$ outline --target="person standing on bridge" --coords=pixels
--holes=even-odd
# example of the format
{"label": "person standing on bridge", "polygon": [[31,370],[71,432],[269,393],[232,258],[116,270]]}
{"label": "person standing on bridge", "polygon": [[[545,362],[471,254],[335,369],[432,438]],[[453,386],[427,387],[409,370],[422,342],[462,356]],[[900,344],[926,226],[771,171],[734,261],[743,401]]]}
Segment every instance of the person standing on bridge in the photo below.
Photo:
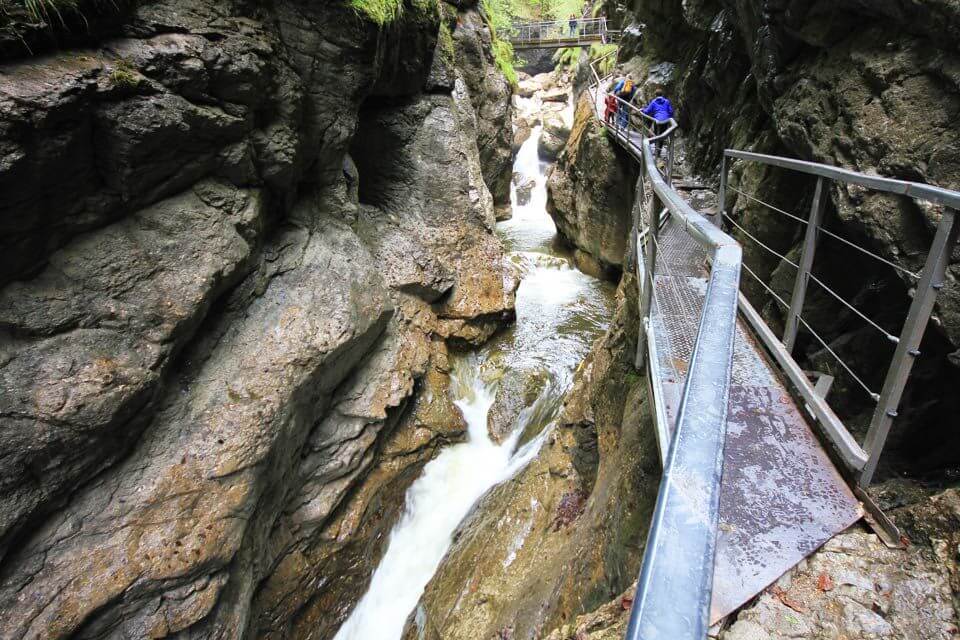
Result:
{"label": "person standing on bridge", "polygon": [[628,73],[625,78],[618,81],[614,87],[613,93],[618,99],[618,112],[617,123],[619,128],[626,128],[629,120],[628,106],[633,99],[636,93],[636,86],[632,74]]}
{"label": "person standing on bridge", "polygon": [[575,36],[578,24],[578,20],[577,16],[572,12],[569,17],[569,23],[570,35],[571,37]]}
{"label": "person standing on bridge", "polygon": [[[672,104],[669,99],[664,96],[662,90],[658,88],[655,92],[655,98],[643,109],[642,113],[650,117],[655,121],[654,126],[654,133],[658,135],[666,130],[670,121],[674,115],[674,110]],[[658,149],[655,144],[652,150],[656,158]]]}

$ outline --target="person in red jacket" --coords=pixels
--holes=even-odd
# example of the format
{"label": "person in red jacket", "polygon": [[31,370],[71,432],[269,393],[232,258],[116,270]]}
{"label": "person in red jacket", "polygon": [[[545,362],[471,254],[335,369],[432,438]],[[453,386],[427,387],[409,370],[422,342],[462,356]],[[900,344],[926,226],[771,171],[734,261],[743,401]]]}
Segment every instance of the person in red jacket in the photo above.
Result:
{"label": "person in red jacket", "polygon": [[618,108],[618,102],[616,96],[612,94],[608,94],[605,99],[605,103],[604,120],[608,125],[613,123],[614,116],[617,114]]}

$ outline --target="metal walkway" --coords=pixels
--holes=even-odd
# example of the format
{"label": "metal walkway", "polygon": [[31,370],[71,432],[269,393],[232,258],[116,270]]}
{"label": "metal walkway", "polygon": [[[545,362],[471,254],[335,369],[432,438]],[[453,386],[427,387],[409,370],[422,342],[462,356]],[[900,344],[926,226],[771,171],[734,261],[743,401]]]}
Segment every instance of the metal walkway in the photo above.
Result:
{"label": "metal walkway", "polygon": [[602,44],[615,43],[619,38],[619,31],[608,30],[606,18],[600,18],[552,21],[542,22],[519,22],[512,25],[509,31],[509,39],[514,50],[537,49],[553,49],[589,46],[593,44]]}
{"label": "metal walkway", "polygon": [[[881,409],[863,447],[856,442],[790,353],[799,323],[816,244],[825,200],[824,178],[922,198],[950,207],[960,206],[960,195],[933,187],[862,175],[822,165],[733,151],[725,153],[718,213],[704,215],[693,210],[673,187],[673,120],[655,127],[635,106],[618,100],[620,112],[605,124],[609,135],[641,164],[631,244],[640,285],[642,322],[638,366],[647,365],[664,473],[627,634],[628,640],[697,639],[705,637],[709,626],[729,615],[834,536],[864,516],[864,510],[847,481],[869,482],[918,346],[958,230],[947,209],[919,282],[917,295],[900,337],[888,336],[899,345],[882,394],[871,394]],[[819,176],[793,302],[785,303],[788,330],[782,339],[774,335],[739,290],[741,268],[755,276],[742,262],[739,243],[720,229],[725,218],[735,224],[723,209],[727,162],[732,158],[768,164]],[[607,78],[601,79],[594,69],[596,118],[604,121]],[[833,464],[822,443],[831,446],[844,474]]]}

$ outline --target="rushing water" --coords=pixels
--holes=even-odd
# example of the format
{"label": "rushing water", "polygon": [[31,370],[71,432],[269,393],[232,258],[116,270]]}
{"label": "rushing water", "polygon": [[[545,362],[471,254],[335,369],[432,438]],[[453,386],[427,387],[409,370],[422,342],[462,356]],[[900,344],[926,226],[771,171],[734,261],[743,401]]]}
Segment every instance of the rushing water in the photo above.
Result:
{"label": "rushing water", "polygon": [[[404,513],[392,530],[385,555],[374,574],[368,590],[334,640],[399,640],[405,623],[450,546],[455,529],[487,490],[512,476],[534,458],[560,410],[562,398],[572,382],[574,369],[586,356],[593,341],[602,333],[612,312],[612,286],[576,271],[555,241],[556,230],[546,210],[546,167],[537,156],[539,126],[518,152],[514,171],[536,180],[529,204],[518,206],[515,189],[512,195],[514,217],[497,227],[510,258],[521,271],[522,281],[517,294],[517,324],[478,352],[453,358],[451,392],[468,425],[468,441],[450,446],[429,463],[407,492]],[[497,379],[520,372],[545,373],[549,381],[534,404],[522,411],[509,437],[497,445],[488,434],[487,416],[497,390]]]}

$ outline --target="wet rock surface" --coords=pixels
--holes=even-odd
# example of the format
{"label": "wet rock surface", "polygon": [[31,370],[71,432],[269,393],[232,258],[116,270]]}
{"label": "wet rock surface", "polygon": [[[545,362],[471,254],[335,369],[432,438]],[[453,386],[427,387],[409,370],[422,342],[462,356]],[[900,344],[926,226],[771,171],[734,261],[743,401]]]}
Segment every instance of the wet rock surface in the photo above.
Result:
{"label": "wet rock surface", "polygon": [[447,397],[447,343],[480,343],[512,316],[515,280],[493,231],[495,198],[510,181],[510,90],[492,62],[489,31],[475,10],[410,2],[397,22],[379,29],[341,3],[280,2],[252,11],[243,3],[157,1],[135,9],[127,23],[84,49],[0,62],[0,243],[0,443],[0,637],[331,637],[368,582],[386,533],[402,508],[404,490],[441,445],[463,437],[463,420]]}
{"label": "wet rock surface", "polygon": [[574,123],[565,148],[548,180],[548,209],[563,237],[577,248],[591,255],[602,268],[618,268],[623,265],[626,243],[632,223],[631,212],[638,169],[634,160],[628,157],[609,140],[593,115],[592,99],[588,93],[581,93],[577,104]]}
{"label": "wet rock surface", "polygon": [[618,294],[618,310],[608,333],[596,343],[586,362],[579,368],[572,390],[566,395],[559,423],[548,436],[538,457],[514,477],[487,494],[460,527],[454,543],[407,624],[404,638],[455,639],[485,637],[538,638],[585,611],[590,611],[624,590],[636,577],[643,546],[643,540],[659,482],[659,458],[645,402],[644,380],[634,372],[630,361],[635,348],[636,306],[635,283],[628,277]]}

